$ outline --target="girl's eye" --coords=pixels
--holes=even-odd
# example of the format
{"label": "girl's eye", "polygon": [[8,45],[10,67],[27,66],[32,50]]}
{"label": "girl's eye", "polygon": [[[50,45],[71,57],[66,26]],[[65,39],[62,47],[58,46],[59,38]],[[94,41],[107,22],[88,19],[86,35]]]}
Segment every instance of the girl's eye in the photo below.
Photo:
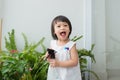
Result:
{"label": "girl's eye", "polygon": [[68,25],[63,25],[66,27]]}
{"label": "girl's eye", "polygon": [[56,26],[59,27],[61,26]]}
{"label": "girl's eye", "polygon": [[68,27],[68,25],[64,25],[64,27]]}

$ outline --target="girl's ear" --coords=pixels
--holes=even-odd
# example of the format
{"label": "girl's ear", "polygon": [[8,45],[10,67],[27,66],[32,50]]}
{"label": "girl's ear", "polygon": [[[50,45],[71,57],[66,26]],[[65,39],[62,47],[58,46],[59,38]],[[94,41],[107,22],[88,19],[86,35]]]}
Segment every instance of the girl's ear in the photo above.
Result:
{"label": "girl's ear", "polygon": [[55,35],[56,35],[55,31],[54,34]]}

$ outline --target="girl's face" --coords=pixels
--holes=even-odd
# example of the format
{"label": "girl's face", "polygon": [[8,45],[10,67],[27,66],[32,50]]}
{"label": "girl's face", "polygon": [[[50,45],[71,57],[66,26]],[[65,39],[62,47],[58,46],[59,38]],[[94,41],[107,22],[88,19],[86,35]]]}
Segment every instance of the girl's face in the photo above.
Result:
{"label": "girl's face", "polygon": [[59,21],[60,22],[56,22],[54,25],[54,34],[56,34],[56,35],[59,41],[60,40],[68,40],[68,38],[70,31],[68,23]]}

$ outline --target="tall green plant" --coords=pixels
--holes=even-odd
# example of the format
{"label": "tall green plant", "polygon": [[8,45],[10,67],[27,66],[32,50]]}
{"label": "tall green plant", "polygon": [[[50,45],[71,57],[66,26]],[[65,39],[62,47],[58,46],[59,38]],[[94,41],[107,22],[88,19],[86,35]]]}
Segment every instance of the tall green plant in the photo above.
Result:
{"label": "tall green plant", "polygon": [[[44,46],[43,42],[45,38],[44,37],[37,43],[33,45],[29,44],[26,36],[24,35],[26,34],[22,34],[25,42],[25,44],[23,52],[25,54],[22,54],[26,57],[28,57],[24,59],[29,59],[27,60],[31,69],[30,74],[32,80],[37,80],[41,79],[42,80],[46,80],[47,68],[48,64],[45,60],[44,62],[44,57],[42,56],[44,56],[46,51],[46,47]],[[40,45],[42,49],[42,52],[39,52],[35,50],[38,46],[39,45]],[[29,56],[31,58],[28,58]],[[43,68],[44,66],[44,70]]]}
{"label": "tall green plant", "polygon": [[7,50],[9,51],[13,50],[17,50],[15,39],[15,32],[13,28],[11,32],[8,32],[9,39],[8,40],[5,36],[5,45]]}

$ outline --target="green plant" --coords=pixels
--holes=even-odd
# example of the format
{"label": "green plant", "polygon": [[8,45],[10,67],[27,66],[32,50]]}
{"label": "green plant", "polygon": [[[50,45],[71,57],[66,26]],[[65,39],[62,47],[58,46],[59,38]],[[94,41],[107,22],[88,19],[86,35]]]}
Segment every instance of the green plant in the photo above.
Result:
{"label": "green plant", "polygon": [[[48,65],[46,61],[45,61],[43,56],[45,55],[46,49],[44,45],[43,46],[43,42],[45,38],[42,38],[38,43],[33,45],[32,47],[31,43],[29,46],[27,38],[25,35],[26,34],[22,34],[24,38],[25,44],[24,49],[22,53],[26,55],[23,56],[27,57],[31,57],[29,58],[24,58],[25,60],[28,59],[28,62],[30,65],[31,70],[30,73],[31,78],[29,79],[34,80],[40,80],[38,79],[46,80],[46,77],[48,77],[44,74],[47,74],[47,67]],[[35,50],[39,45],[43,48],[42,49],[43,52],[39,52]]]}
{"label": "green plant", "polygon": [[[46,48],[43,43],[45,39],[44,37],[38,41],[39,42],[32,44],[34,43],[29,43],[25,34],[23,32],[22,35],[24,39],[25,44],[23,49],[22,51],[18,50],[16,45],[15,38],[15,32],[13,28],[12,31],[13,32],[8,32],[9,38],[8,40],[5,36],[5,43],[7,51],[1,51],[0,54],[0,80],[37,80],[41,79],[42,80],[46,80],[47,76],[47,72],[48,66],[49,65],[46,60],[45,62],[43,55],[44,56],[46,52]],[[92,62],[96,62],[94,57],[94,53],[93,55],[92,51],[94,47],[94,43],[92,46],[91,44],[91,48],[90,50],[84,49],[78,49],[78,51],[80,62],[80,66],[83,77],[83,80],[84,80],[84,75],[83,75],[86,71],[91,73],[95,75],[98,80],[99,80],[99,78],[96,73],[88,69],[87,68],[87,59],[84,57],[86,56],[91,58]],[[72,41],[76,41],[82,38],[83,36],[76,37],[78,36],[76,36],[71,39]],[[41,52],[40,50],[40,52],[35,49],[39,46],[41,46],[42,50]]]}
{"label": "green plant", "polygon": [[5,40],[6,48],[8,51],[14,50],[17,50],[15,39],[15,32],[13,28],[11,32],[8,32],[9,39],[8,40],[5,36]]}
{"label": "green plant", "polygon": [[[48,63],[43,60],[43,56],[46,50],[44,44],[43,46],[43,42],[45,38],[43,38],[39,41],[38,42],[33,44],[29,44],[26,36],[24,35],[26,34],[22,34],[25,42],[25,45],[23,50],[18,52],[19,51],[15,52],[10,52],[14,50],[16,45],[15,43],[14,30],[12,30],[11,34],[9,31],[8,35],[9,33],[9,39],[5,38],[6,42],[4,43],[6,43],[6,47],[7,51],[5,51],[1,52],[0,57],[0,79],[9,80],[38,80],[40,79],[45,80],[46,76],[45,77],[42,75],[46,74],[45,70],[46,71],[48,71],[42,68],[42,67],[46,66],[47,68],[46,64],[46,63]],[[39,46],[41,46],[43,50],[43,52],[39,52],[35,49]],[[13,45],[14,43],[14,47],[10,45]],[[12,40],[14,41],[11,41]],[[43,73],[44,71],[44,74]]]}

